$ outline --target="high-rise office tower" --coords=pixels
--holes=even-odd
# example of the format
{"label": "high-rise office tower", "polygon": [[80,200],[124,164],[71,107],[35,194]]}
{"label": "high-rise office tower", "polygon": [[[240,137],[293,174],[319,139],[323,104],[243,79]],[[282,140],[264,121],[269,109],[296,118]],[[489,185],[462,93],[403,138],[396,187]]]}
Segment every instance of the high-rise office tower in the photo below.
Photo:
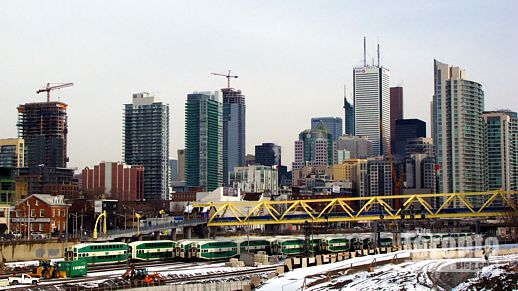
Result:
{"label": "high-rise office tower", "polygon": [[338,117],[313,117],[315,118],[311,118],[311,128],[314,129],[318,126],[321,121],[324,126],[324,127],[332,136],[333,141],[337,140],[342,136],[343,128],[342,122],[342,118]]}
{"label": "high-rise office tower", "polygon": [[145,92],[141,93],[133,94],[132,104],[125,104],[123,120],[123,154],[125,163],[131,165],[140,165],[144,166],[144,199],[151,200],[169,200],[169,168],[168,164],[169,156],[169,105],[148,93]]}
{"label": "high-rise office tower", "polygon": [[7,139],[0,139],[0,167],[11,168],[19,168],[25,166],[25,146],[23,138],[9,138]]}
{"label": "high-rise office tower", "polygon": [[18,136],[24,140],[26,153],[25,158],[25,168],[20,168],[17,180],[27,187],[27,195],[45,193],[49,194],[53,193],[62,194],[69,198],[74,198],[77,196],[79,187],[73,178],[74,170],[65,168],[68,161],[67,150],[67,138],[68,130],[67,107],[67,103],[51,101],[53,102],[46,102],[28,103],[18,106]]}
{"label": "high-rise office tower", "polygon": [[190,187],[201,187],[208,191],[212,191],[222,185],[223,179],[223,113],[222,104],[218,92],[196,92],[187,95],[187,100],[185,110],[185,171],[186,185]]}
{"label": "high-rise office tower", "polygon": [[407,141],[405,151],[405,157],[410,157],[410,155],[415,154],[426,154],[427,156],[431,156],[435,157],[435,149],[433,143],[433,139],[431,138],[420,137],[418,138],[413,138],[407,139]]}
{"label": "high-rise office tower", "polygon": [[9,204],[14,202],[21,198],[20,195],[16,196],[16,183],[15,178],[18,168],[24,167],[25,158],[24,157],[24,140],[20,138],[9,138],[5,139],[0,139],[0,204]]}
{"label": "high-rise office tower", "polygon": [[372,143],[366,137],[360,136],[350,136],[346,135],[339,138],[339,140],[335,142],[336,146],[335,146],[337,151],[345,150],[348,151],[351,159],[365,159],[373,156],[372,151]]}
{"label": "high-rise office tower", "polygon": [[373,155],[385,155],[390,149],[385,148],[385,143],[390,148],[390,134],[391,130],[390,123],[390,88],[389,84],[390,72],[387,68],[381,67],[379,63],[379,52],[378,55],[378,65],[367,66],[365,58],[363,66],[354,68],[353,73],[354,112],[355,116],[354,120],[355,134],[365,136],[372,142]]}
{"label": "high-rise office tower", "polygon": [[439,191],[444,193],[459,192],[473,192],[485,190],[484,171],[484,135],[482,114],[484,107],[484,92],[481,84],[467,80],[465,71],[458,67],[454,67],[434,60],[434,86],[432,126],[432,130],[437,162],[440,166],[439,183]]}
{"label": "high-rise office tower", "polygon": [[395,125],[394,134],[395,132],[394,144],[395,148],[393,150],[398,159],[404,158],[405,154],[406,146],[409,138],[410,139],[418,138],[422,137],[426,137],[426,124],[424,121],[417,119],[399,119],[395,121]]}
{"label": "high-rise office tower", "polygon": [[299,140],[295,141],[295,160],[293,164],[293,169],[300,169],[306,165],[313,166],[319,166],[332,165],[334,157],[334,148],[332,136],[325,128],[322,122],[315,128],[302,131],[299,135]]}
{"label": "high-rise office tower", "polygon": [[178,160],[170,158],[169,161],[170,185],[172,185],[172,182],[179,181],[178,178]]}
{"label": "high-rise office tower", "polygon": [[232,88],[225,88],[221,90],[223,94],[223,179],[226,186],[228,183],[228,173],[233,171],[233,168],[237,166],[245,166],[245,149],[246,145],[245,132],[246,112],[245,97],[241,92],[241,90],[236,90]]}
{"label": "high-rise office tower", "polygon": [[177,150],[178,166],[178,181],[185,181],[185,150],[183,149],[179,149]]}
{"label": "high-rise office tower", "polygon": [[488,190],[518,190],[518,147],[518,117],[516,112],[506,111],[498,111],[484,112],[483,116],[486,134],[485,138],[486,162],[486,181]]}
{"label": "high-rise office tower", "polygon": [[267,166],[275,166],[273,165],[281,166],[281,147],[273,143],[263,143],[260,145],[255,145],[255,163],[260,165]]}
{"label": "high-rise office tower", "polygon": [[[369,188],[369,196],[384,196],[393,195],[394,188],[392,176],[392,169],[389,161],[385,159],[373,158],[368,159],[368,166]],[[382,207],[378,205],[373,205],[373,209],[378,210]],[[393,201],[389,200],[387,201],[393,208]]]}
{"label": "high-rise office tower", "polygon": [[396,124],[396,120],[403,119],[403,87],[390,87],[390,116],[391,134],[390,139],[391,143],[392,153],[396,152],[395,148],[396,146],[396,137],[397,135],[395,130]]}
{"label": "high-rise office tower", "polygon": [[349,103],[345,94],[347,94],[344,92],[344,109],[345,117],[344,115],[345,134],[348,135],[354,135],[354,127],[355,129],[354,120],[354,108],[353,104]]}

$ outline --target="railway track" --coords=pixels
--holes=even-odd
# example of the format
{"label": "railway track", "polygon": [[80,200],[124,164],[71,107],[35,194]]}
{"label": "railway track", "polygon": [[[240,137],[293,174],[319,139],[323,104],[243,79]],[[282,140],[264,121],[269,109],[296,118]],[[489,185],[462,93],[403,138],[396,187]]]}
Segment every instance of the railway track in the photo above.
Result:
{"label": "railway track", "polygon": [[[10,290],[16,291],[21,290],[65,290],[69,291],[76,290],[105,290],[128,289],[136,286],[122,280],[119,275],[115,275],[103,275],[92,277],[57,280],[50,280],[41,282],[38,286],[21,286],[17,288],[11,288]],[[168,275],[161,285],[198,283],[205,281],[232,277],[233,278],[257,274],[262,274],[275,271],[278,266],[267,266],[244,270],[232,270],[228,272],[217,273],[193,274]],[[193,263],[187,264],[184,265],[178,264],[172,269],[188,270],[188,265],[193,266],[199,266],[199,264]],[[82,284],[94,281],[100,281],[103,280],[103,283],[95,283],[90,287],[80,285]],[[215,264],[211,262],[206,265]],[[144,285],[148,287],[153,285]]]}
{"label": "railway track", "polygon": [[[142,262],[140,261],[136,262],[132,262],[129,264],[139,267],[151,267],[168,265],[174,265],[187,264],[189,263],[194,264],[199,263],[214,264],[229,261],[226,259],[220,259],[222,260],[202,261],[197,262],[193,261],[189,262],[185,261],[148,261]],[[121,268],[124,268],[129,265],[125,263],[118,264],[111,264],[91,266],[88,267],[88,274],[94,273],[112,271],[121,270]],[[15,275],[19,275],[23,274],[30,273],[32,268],[24,270],[23,269],[12,272],[0,272],[0,279],[6,279],[11,276]]]}

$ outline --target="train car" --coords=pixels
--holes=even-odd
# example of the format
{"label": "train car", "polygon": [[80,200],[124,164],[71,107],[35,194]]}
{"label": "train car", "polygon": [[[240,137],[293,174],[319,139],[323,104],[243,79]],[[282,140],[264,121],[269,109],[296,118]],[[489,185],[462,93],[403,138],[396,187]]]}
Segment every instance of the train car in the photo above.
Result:
{"label": "train car", "polygon": [[182,259],[189,259],[193,257],[192,250],[193,240],[185,239],[176,242],[175,252],[175,256]]}
{"label": "train car", "polygon": [[380,247],[389,247],[393,246],[394,242],[393,239],[392,234],[387,234],[385,233],[380,235],[379,244]]}
{"label": "train car", "polygon": [[294,237],[277,237],[272,244],[273,252],[278,254],[285,255],[296,255],[301,254],[305,252],[305,240],[300,238]]}
{"label": "train car", "polygon": [[310,252],[315,253],[320,253],[322,252],[323,242],[323,238],[318,236],[316,236],[310,240]]}
{"label": "train car", "polygon": [[75,260],[82,259],[86,261],[88,265],[108,264],[125,262],[129,259],[128,246],[126,243],[116,242],[107,242],[103,243],[85,243],[77,244],[69,248],[65,248],[66,260]]}
{"label": "train car", "polygon": [[260,251],[265,251],[268,255],[272,253],[271,245],[271,241],[267,239],[258,237],[252,237],[248,240],[247,238],[235,240],[238,245],[239,255],[240,253],[249,252],[256,253]]}
{"label": "train car", "polygon": [[321,244],[320,250],[323,252],[327,252],[331,253],[338,252],[343,252],[348,251],[350,250],[350,246],[351,240],[345,237],[335,236],[329,236],[331,237],[327,237],[321,238]]}
{"label": "train car", "polygon": [[176,242],[169,240],[157,240],[155,241],[137,241],[129,243],[129,249],[131,256],[132,260],[148,261],[155,260],[166,260],[174,258],[175,254]]}
{"label": "train car", "polygon": [[192,257],[200,259],[207,260],[226,259],[234,257],[238,255],[238,243],[232,240],[193,240],[191,244],[191,250]]}

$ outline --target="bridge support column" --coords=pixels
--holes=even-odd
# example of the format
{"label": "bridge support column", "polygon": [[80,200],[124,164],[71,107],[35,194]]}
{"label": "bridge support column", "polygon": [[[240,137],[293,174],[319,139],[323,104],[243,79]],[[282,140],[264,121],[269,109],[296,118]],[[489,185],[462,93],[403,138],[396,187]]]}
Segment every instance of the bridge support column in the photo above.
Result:
{"label": "bridge support column", "polygon": [[176,228],[172,228],[170,231],[170,236],[171,240],[176,241]]}
{"label": "bridge support column", "polygon": [[188,226],[186,227],[184,227],[183,232],[184,235],[184,239],[190,239],[191,237],[192,227]]}
{"label": "bridge support column", "polygon": [[207,226],[204,226],[203,229],[203,238],[208,239],[212,238],[211,237],[211,227]]}
{"label": "bridge support column", "polygon": [[393,245],[401,245],[402,241],[401,240],[401,232],[397,231],[395,231],[392,233],[393,237]]}

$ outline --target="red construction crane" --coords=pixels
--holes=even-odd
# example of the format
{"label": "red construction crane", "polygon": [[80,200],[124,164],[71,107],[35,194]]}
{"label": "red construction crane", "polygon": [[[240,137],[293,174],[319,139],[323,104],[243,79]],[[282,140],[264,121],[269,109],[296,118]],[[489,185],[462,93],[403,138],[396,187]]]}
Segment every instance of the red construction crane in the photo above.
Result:
{"label": "red construction crane", "polygon": [[227,78],[227,87],[228,89],[232,88],[230,86],[230,78],[236,78],[237,80],[238,76],[236,75],[231,75],[231,70],[229,70],[227,74],[215,73],[210,73],[213,75],[222,76]]}
{"label": "red construction crane", "polygon": [[[73,83],[47,83],[45,88],[37,90],[36,93],[38,94],[43,92],[47,92],[47,102],[50,102],[50,91],[59,89],[72,86],[75,84]],[[54,86],[51,86],[52,85]]]}

